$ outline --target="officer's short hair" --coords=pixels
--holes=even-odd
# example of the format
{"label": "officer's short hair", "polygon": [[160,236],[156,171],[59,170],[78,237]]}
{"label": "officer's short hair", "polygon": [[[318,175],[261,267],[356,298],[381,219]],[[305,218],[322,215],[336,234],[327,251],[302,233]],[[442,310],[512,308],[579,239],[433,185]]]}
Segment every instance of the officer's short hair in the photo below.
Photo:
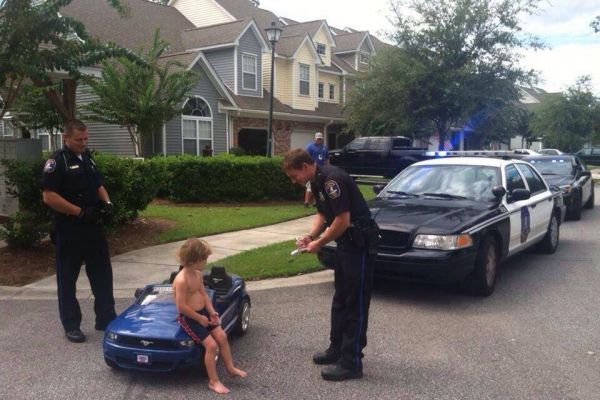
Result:
{"label": "officer's short hair", "polygon": [[75,119],[68,122],[65,127],[65,134],[69,135],[73,134],[74,130],[83,131],[87,130],[87,126],[81,120]]}
{"label": "officer's short hair", "polygon": [[179,260],[182,265],[188,265],[207,260],[210,254],[212,254],[212,250],[207,242],[201,239],[195,238],[191,238],[186,240],[180,248],[177,253]]}
{"label": "officer's short hair", "polygon": [[302,169],[302,165],[305,163],[310,165],[314,165],[314,161],[310,155],[306,150],[298,148],[298,149],[291,150],[285,154],[282,165],[283,170]]}

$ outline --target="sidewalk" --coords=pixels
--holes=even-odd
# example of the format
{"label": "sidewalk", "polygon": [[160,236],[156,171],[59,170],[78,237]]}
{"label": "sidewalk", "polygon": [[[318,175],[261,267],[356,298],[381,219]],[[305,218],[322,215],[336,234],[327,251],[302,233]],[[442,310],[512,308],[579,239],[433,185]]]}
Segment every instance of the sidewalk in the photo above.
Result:
{"label": "sidewalk", "polygon": [[[180,241],[138,250],[116,256],[111,259],[113,270],[114,294],[115,298],[132,298],[136,288],[142,287],[150,283],[160,283],[169,277],[171,272],[177,270],[179,265],[175,256],[177,250],[184,241]],[[291,240],[298,236],[306,233],[311,226],[312,216],[268,226],[204,237],[209,243],[214,251],[208,262],[214,262],[231,255],[248,250],[287,240]],[[56,299],[56,277],[54,275],[22,287],[12,287],[0,286],[0,300]],[[248,291],[268,289],[276,287],[291,286],[324,282],[333,280],[333,272],[328,270],[311,274],[288,278],[271,279],[261,281],[247,282]],[[92,296],[90,286],[83,267],[78,282],[77,298],[88,298]]]}

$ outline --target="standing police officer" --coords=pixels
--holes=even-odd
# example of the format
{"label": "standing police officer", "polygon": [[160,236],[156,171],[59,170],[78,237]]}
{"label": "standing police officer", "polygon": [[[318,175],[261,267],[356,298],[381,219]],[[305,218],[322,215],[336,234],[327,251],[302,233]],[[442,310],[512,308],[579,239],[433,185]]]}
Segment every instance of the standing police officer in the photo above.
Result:
{"label": "standing police officer", "polygon": [[366,202],[354,181],[346,172],[335,166],[318,166],[305,150],[297,149],[286,153],[283,162],[283,169],[295,184],[305,184],[309,181],[316,200],[317,210],[309,235],[298,239],[297,245],[309,252],[316,253],[328,242],[335,240],[337,244],[334,269],[335,273],[335,292],[332,303],[331,318],[330,345],[328,349],[314,355],[313,360],[317,365],[334,364],[323,369],[321,374],[324,379],[335,381],[362,378],[362,349],[367,345],[366,335],[371,292],[373,263],[379,236],[378,227],[372,219]]}
{"label": "standing police officer", "polygon": [[101,216],[112,213],[112,206],[107,192],[103,185],[103,179],[87,149],[88,133],[86,125],[77,119],[67,123],[63,137],[65,146],[53,154],[45,163],[43,174],[43,201],[55,211],[52,237],[55,244],[59,311],[60,317],[67,339],[72,342],[85,342],[85,336],[80,329],[82,315],[76,295],[76,284],[83,261],[86,265],[86,271],[94,297],[95,325],[96,330],[103,330],[116,315],[114,305],[112,271],[107,244],[101,223]]}

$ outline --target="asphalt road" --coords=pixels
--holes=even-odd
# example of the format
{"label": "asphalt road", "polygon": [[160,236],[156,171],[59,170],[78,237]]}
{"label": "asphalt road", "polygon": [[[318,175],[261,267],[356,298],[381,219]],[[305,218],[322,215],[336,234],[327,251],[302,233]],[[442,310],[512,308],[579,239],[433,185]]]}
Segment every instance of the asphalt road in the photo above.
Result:
{"label": "asphalt road", "polygon": [[[329,307],[333,285],[327,284],[252,292],[253,309],[249,334],[231,340],[234,357],[250,375],[244,380],[227,378],[219,367],[224,383],[232,389],[232,394],[223,398],[252,399],[600,399],[600,262],[600,207],[584,213],[582,221],[564,223],[558,252],[551,256],[529,253],[515,257],[503,265],[495,294],[486,299],[470,297],[455,291],[433,286],[409,284],[380,285],[374,293],[371,307],[369,342],[365,352],[365,377],[359,381],[332,383],[320,380],[320,368],[311,363],[311,354],[327,345]],[[57,315],[57,301],[0,301],[0,399],[190,399],[215,398],[206,388],[206,380],[194,373],[153,374],[111,370],[104,363],[101,352],[101,334],[93,330],[92,302],[83,302],[84,321],[82,327],[89,337],[85,344],[70,344],[63,338]],[[124,310],[129,301],[120,300],[117,310]]]}

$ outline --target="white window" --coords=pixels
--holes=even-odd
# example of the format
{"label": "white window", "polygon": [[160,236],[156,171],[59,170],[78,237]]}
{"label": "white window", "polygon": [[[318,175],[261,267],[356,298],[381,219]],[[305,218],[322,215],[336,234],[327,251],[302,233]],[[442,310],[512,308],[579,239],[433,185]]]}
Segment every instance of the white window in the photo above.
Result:
{"label": "white window", "polygon": [[3,128],[2,133],[1,131],[3,137],[14,137],[14,130],[12,125],[9,120],[5,120],[1,122],[3,123]]}
{"label": "white window", "polygon": [[319,82],[318,87],[318,97],[320,98],[324,98],[324,84],[321,82]]}
{"label": "white window", "polygon": [[330,100],[334,100],[335,98],[335,85],[331,84],[329,86],[329,98]]}
{"label": "white window", "polygon": [[305,64],[300,64],[300,75],[299,79],[300,83],[300,95],[306,95],[306,96],[310,95],[310,66]]}
{"label": "white window", "polygon": [[200,155],[207,147],[212,149],[212,114],[209,106],[203,99],[196,97],[191,97],[185,104],[182,111],[182,148],[184,154]]}
{"label": "white window", "polygon": [[369,63],[370,59],[370,55],[369,53],[361,52],[360,55],[360,62],[365,64]]}
{"label": "white window", "polygon": [[316,43],[316,49],[318,54],[321,55],[325,55],[326,53],[326,45],[321,43]]}
{"label": "white window", "polygon": [[242,73],[243,77],[242,82],[242,88],[249,90],[257,90],[257,56],[248,54],[242,54]]}
{"label": "white window", "polygon": [[58,133],[54,134],[52,139],[48,131],[42,130],[38,130],[37,137],[41,140],[43,149],[49,151],[54,151],[59,149],[63,147],[62,137],[62,133]]}

